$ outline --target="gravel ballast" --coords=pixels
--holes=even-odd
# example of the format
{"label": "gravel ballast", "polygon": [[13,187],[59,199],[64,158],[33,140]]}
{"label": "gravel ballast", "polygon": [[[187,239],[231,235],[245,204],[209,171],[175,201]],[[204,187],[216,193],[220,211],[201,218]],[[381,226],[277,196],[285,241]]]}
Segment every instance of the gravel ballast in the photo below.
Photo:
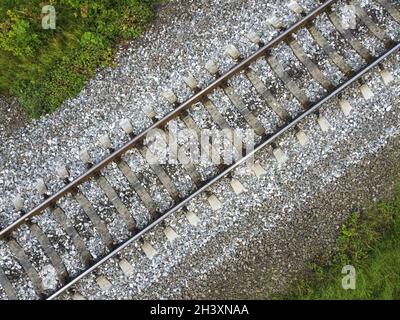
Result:
{"label": "gravel ballast", "polygon": [[[397,138],[400,132],[400,121],[398,89],[400,85],[399,53],[383,63],[396,79],[388,87],[384,86],[376,69],[364,78],[375,94],[372,100],[365,102],[355,84],[343,94],[353,107],[351,116],[345,117],[334,100],[320,111],[328,120],[332,128],[329,132],[321,132],[315,117],[309,117],[303,124],[311,143],[303,148],[297,143],[293,133],[288,133],[277,143],[290,159],[284,164],[278,164],[267,147],[256,157],[267,173],[259,179],[243,166],[235,172],[235,178],[241,181],[248,191],[238,196],[234,194],[226,178],[209,190],[223,203],[223,210],[212,211],[204,194],[193,200],[188,208],[201,219],[197,229],[189,224],[181,211],[166,220],[180,237],[172,243],[167,242],[161,227],[156,228],[143,239],[152,244],[158,253],[152,260],[146,259],[137,242],[120,254],[134,266],[134,273],[128,277],[122,273],[115,258],[99,269],[96,275],[104,274],[112,284],[111,289],[102,293],[92,274],[74,288],[88,298],[138,299],[143,298],[210,298],[239,297],[244,289],[252,296],[263,297],[275,287],[277,291],[289,283],[290,276],[324,248],[331,249],[337,228],[350,213],[351,203],[368,204],[366,189],[356,189],[346,203],[346,187],[372,183],[374,175],[353,175],[375,157],[383,158],[379,165],[383,173],[396,164],[393,159],[388,166],[386,153],[395,154]],[[96,139],[107,132],[116,146],[127,140],[118,124],[121,119],[130,118],[137,133],[152,124],[142,107],[152,106],[159,118],[171,109],[159,93],[171,87],[182,101],[190,95],[181,77],[189,72],[195,75],[203,86],[211,81],[211,77],[204,69],[204,63],[212,57],[224,71],[234,64],[225,53],[226,45],[234,43],[245,56],[257,49],[244,36],[251,30],[261,31],[266,42],[278,33],[265,22],[266,13],[275,13],[288,25],[299,19],[284,5],[286,1],[210,1],[173,1],[161,10],[159,20],[140,40],[118,54],[116,69],[100,72],[75,99],[68,101],[54,114],[12,131],[0,130],[0,223],[4,226],[16,218],[11,200],[17,192],[25,197],[27,208],[41,201],[34,188],[37,180],[43,177],[52,193],[63,185],[51,174],[60,163],[69,164],[73,177],[83,172],[85,168],[78,158],[79,149],[88,148],[95,163],[106,154]],[[54,226],[47,214],[40,218],[40,225],[51,230],[65,245],[61,250],[70,264],[68,268],[73,274],[82,268],[70,239]],[[125,227],[117,221],[111,208],[102,213],[109,223],[108,228],[119,240],[125,237]],[[85,187],[86,196],[93,198],[99,212],[107,208],[105,196],[89,183]],[[299,73],[298,80],[307,84],[306,93],[312,101],[324,93],[317,84]],[[127,194],[130,200],[129,207],[141,217],[142,224],[146,223],[146,211]],[[165,207],[170,201],[163,188],[154,186],[154,195]],[[120,185],[119,195],[123,198],[128,188],[122,176],[110,180],[114,187]],[[299,108],[290,96],[284,96],[282,103],[294,115]],[[239,93],[245,94],[247,90],[238,76],[232,83]],[[96,248],[95,231],[87,235],[93,244],[91,251],[99,255],[102,249]],[[298,1],[309,10],[316,7],[317,1]],[[344,202],[336,214],[329,209],[335,201]],[[36,298],[30,288],[21,298]],[[376,199],[385,193],[372,190],[370,195]],[[212,167],[204,167],[204,176],[212,174]],[[360,4],[374,7],[371,1],[359,0]],[[226,101],[219,101],[218,107],[226,110]],[[400,36],[395,27],[392,36],[398,40]],[[332,66],[326,66],[326,74],[332,73]],[[290,60],[289,52],[279,58]],[[138,171],[145,171],[144,166],[138,163]],[[8,255],[1,250],[0,255],[4,260]],[[223,99],[216,92],[214,100]],[[328,190],[338,190],[329,197]],[[188,188],[183,180],[182,190]],[[267,124],[268,114],[263,121]]]}

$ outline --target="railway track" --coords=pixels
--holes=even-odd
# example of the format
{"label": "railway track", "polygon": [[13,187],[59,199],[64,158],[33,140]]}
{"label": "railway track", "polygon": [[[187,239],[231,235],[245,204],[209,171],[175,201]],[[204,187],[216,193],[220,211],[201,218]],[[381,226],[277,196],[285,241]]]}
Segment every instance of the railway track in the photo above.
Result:
{"label": "railway track", "polygon": [[[298,15],[298,22],[287,28],[275,17],[269,18],[269,23],[280,31],[279,36],[265,44],[256,33],[249,34],[249,40],[260,47],[255,53],[245,59],[234,46],[227,47],[227,53],[236,62],[235,66],[222,75],[214,61],[207,62],[206,69],[216,79],[202,90],[193,76],[186,77],[185,81],[194,94],[186,101],[180,104],[174,92],[164,92],[165,99],[174,106],[174,110],[159,121],[150,109],[148,116],[153,119],[153,125],[137,135],[128,119],[119,124],[129,137],[129,142],[116,149],[107,135],[100,137],[99,142],[109,152],[108,156],[98,163],[93,163],[88,150],[82,150],[80,157],[87,167],[87,171],[76,179],[72,179],[66,166],[57,168],[57,176],[66,184],[60,191],[50,195],[45,182],[39,181],[37,189],[44,199],[39,205],[26,212],[19,196],[14,201],[15,208],[21,217],[0,231],[1,246],[9,255],[9,259],[0,264],[0,289],[10,299],[18,299],[21,295],[18,290],[21,277],[25,279],[38,297],[44,299],[54,299],[132,243],[141,240],[145,233],[164,222],[167,217],[183,208],[190,223],[195,226],[198,218],[185,207],[188,203],[222,178],[228,176],[239,166],[254,157],[255,153],[267,146],[271,146],[276,160],[283,163],[286,159],[285,153],[273,142],[290,130],[295,130],[299,144],[306,144],[308,140],[307,134],[302,130],[301,123],[306,117],[317,114],[318,123],[322,130],[329,130],[329,121],[317,111],[326,101],[339,96],[339,104],[345,116],[351,112],[351,105],[340,97],[342,91],[355,82],[360,82],[360,91],[365,99],[370,99],[374,92],[362,78],[371,69],[379,67],[384,84],[388,84],[394,79],[389,71],[382,67],[381,62],[399,49],[400,45],[388,35],[384,28],[355,1],[347,1],[357,23],[363,25],[365,33],[361,35],[342,21],[335,7],[337,0],[329,0],[308,14],[296,1],[289,2],[290,9]],[[217,106],[211,97],[217,90],[227,98],[235,111],[236,119],[252,130],[256,138],[256,144],[254,150],[236,150],[243,155],[232,164],[221,164],[220,154],[211,148],[203,151],[210,158],[217,155],[218,160],[214,167],[211,176],[202,173],[200,167],[190,162],[182,161],[176,165],[178,174],[185,174],[190,182],[189,191],[183,191],[178,185],[177,176],[168,164],[159,164],[151,159],[156,157],[147,138],[156,128],[168,134],[171,122],[175,121],[199,134],[203,128],[192,112],[193,107],[200,105],[209,122],[221,130],[232,129],[231,121]],[[324,92],[323,97],[313,101],[295,79],[296,75],[282,65],[276,50],[283,45],[290,49],[297,62]],[[253,109],[240,95],[231,83],[232,79],[240,75],[245,77],[265,106],[278,121],[273,129],[266,128],[261,118],[262,110]],[[293,114],[280,104],[275,92],[264,82],[262,76],[252,67],[261,60],[266,64],[282,88],[301,106],[301,111]],[[343,56],[317,27],[316,20],[324,15],[334,29],[335,36],[343,41],[363,62],[362,67],[354,69]],[[139,226],[134,212],[128,208],[124,197],[110,181],[108,169],[112,166],[125,181],[131,190],[130,197],[134,197],[148,217],[148,223],[144,226]],[[63,258],[62,250],[68,249],[59,235],[54,230],[43,225],[36,219],[44,214],[50,217],[67,238],[79,257],[80,268],[73,270]],[[90,249],[90,237],[85,234],[85,229],[78,226],[61,204],[73,206],[79,212],[83,221],[94,230],[96,240],[102,249],[97,252]],[[296,34],[305,29],[320,49],[318,57],[309,57]],[[400,12],[390,0],[375,0],[392,20],[400,24]],[[100,212],[87,189],[86,184],[92,184],[104,197],[104,205],[109,208]],[[320,66],[326,62],[334,66],[342,76],[337,83],[322,72]],[[360,38],[369,36],[384,48],[379,54],[365,46]],[[152,179],[157,182],[164,192],[160,201],[146,181]],[[208,202],[213,210],[219,210],[222,204],[214,194],[208,194]],[[157,253],[149,243],[142,242],[141,246],[144,254],[150,258]],[[245,192],[240,181],[230,177],[232,189],[237,193]],[[117,219],[125,231],[120,236],[113,233],[112,225]],[[131,273],[132,265],[126,260],[119,262],[123,273]],[[164,231],[167,238],[172,241],[176,236],[176,231],[165,225]],[[99,277],[97,283],[105,290],[111,286],[106,277]],[[146,174],[134,167],[132,156],[147,168]],[[262,175],[263,169],[259,164],[253,164],[252,169],[256,175]],[[11,270],[10,265],[18,265],[19,274]],[[27,246],[27,238],[32,244]],[[164,199],[167,205],[160,204]]]}

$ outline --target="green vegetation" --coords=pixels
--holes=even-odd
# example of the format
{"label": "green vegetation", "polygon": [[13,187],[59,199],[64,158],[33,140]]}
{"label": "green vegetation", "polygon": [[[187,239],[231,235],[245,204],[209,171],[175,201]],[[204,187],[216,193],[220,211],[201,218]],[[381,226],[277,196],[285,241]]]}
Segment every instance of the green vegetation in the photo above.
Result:
{"label": "green vegetation", "polygon": [[[388,202],[378,204],[377,206],[361,214],[354,214],[343,227],[337,241],[337,252],[329,265],[322,266],[316,263],[311,266],[311,275],[298,282],[296,287],[289,294],[278,298],[293,299],[370,299],[400,299],[400,187],[394,199]],[[346,275],[340,274],[344,265],[353,265],[356,270],[356,290],[343,290],[342,285],[342,278]]]}
{"label": "green vegetation", "polygon": [[[98,0],[94,1],[86,0],[1,0],[0,8],[0,94],[16,96],[29,115],[35,117],[54,111],[65,99],[73,97],[83,88],[85,81],[93,75],[97,68],[111,65],[115,43],[138,36],[152,19],[154,15],[154,8],[161,0]],[[45,4],[55,6],[56,14],[56,29],[42,29],[42,18],[47,14],[42,14],[42,8]]]}

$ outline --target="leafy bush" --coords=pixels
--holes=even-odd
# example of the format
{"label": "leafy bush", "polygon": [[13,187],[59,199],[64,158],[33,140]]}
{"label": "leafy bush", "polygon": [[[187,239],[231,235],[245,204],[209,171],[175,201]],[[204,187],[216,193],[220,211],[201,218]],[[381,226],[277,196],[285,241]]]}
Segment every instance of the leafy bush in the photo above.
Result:
{"label": "leafy bush", "polygon": [[[161,0],[49,0],[45,3],[40,0],[1,0],[0,9],[0,94],[13,95],[17,97],[22,105],[31,117],[37,117],[55,110],[65,99],[73,97],[82,89],[86,80],[90,78],[98,67],[104,67],[110,65],[114,51],[114,44],[120,40],[134,38],[140,35],[146,25],[153,19],[155,6]],[[42,30],[42,19],[41,8],[48,4],[54,6],[56,10],[56,30]]]}

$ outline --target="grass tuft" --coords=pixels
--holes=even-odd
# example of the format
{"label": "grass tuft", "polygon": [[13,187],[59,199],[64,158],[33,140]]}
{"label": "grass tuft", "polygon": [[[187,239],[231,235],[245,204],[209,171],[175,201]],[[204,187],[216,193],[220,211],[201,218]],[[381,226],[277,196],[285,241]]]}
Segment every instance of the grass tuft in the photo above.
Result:
{"label": "grass tuft", "polygon": [[[287,293],[275,298],[284,299],[313,300],[345,300],[354,299],[361,300],[365,299],[374,300],[395,300],[400,299],[400,186],[393,200],[381,203],[361,214],[354,213],[343,227],[337,240],[337,250],[332,260],[327,264],[314,263],[310,265],[309,275],[297,281],[293,288]],[[343,290],[341,281],[344,276],[341,272],[344,265],[353,265],[356,270],[356,290]]]}
{"label": "grass tuft", "polygon": [[[54,111],[66,99],[74,97],[83,87],[86,81],[93,76],[97,68],[102,68],[110,65],[113,57],[115,44],[119,41],[138,37],[147,25],[154,17],[155,6],[162,0],[50,0],[45,3],[41,0],[1,0],[0,8],[0,94],[16,96],[30,117],[35,118]],[[45,5],[54,5],[56,12],[56,30],[43,30],[41,8]]]}

